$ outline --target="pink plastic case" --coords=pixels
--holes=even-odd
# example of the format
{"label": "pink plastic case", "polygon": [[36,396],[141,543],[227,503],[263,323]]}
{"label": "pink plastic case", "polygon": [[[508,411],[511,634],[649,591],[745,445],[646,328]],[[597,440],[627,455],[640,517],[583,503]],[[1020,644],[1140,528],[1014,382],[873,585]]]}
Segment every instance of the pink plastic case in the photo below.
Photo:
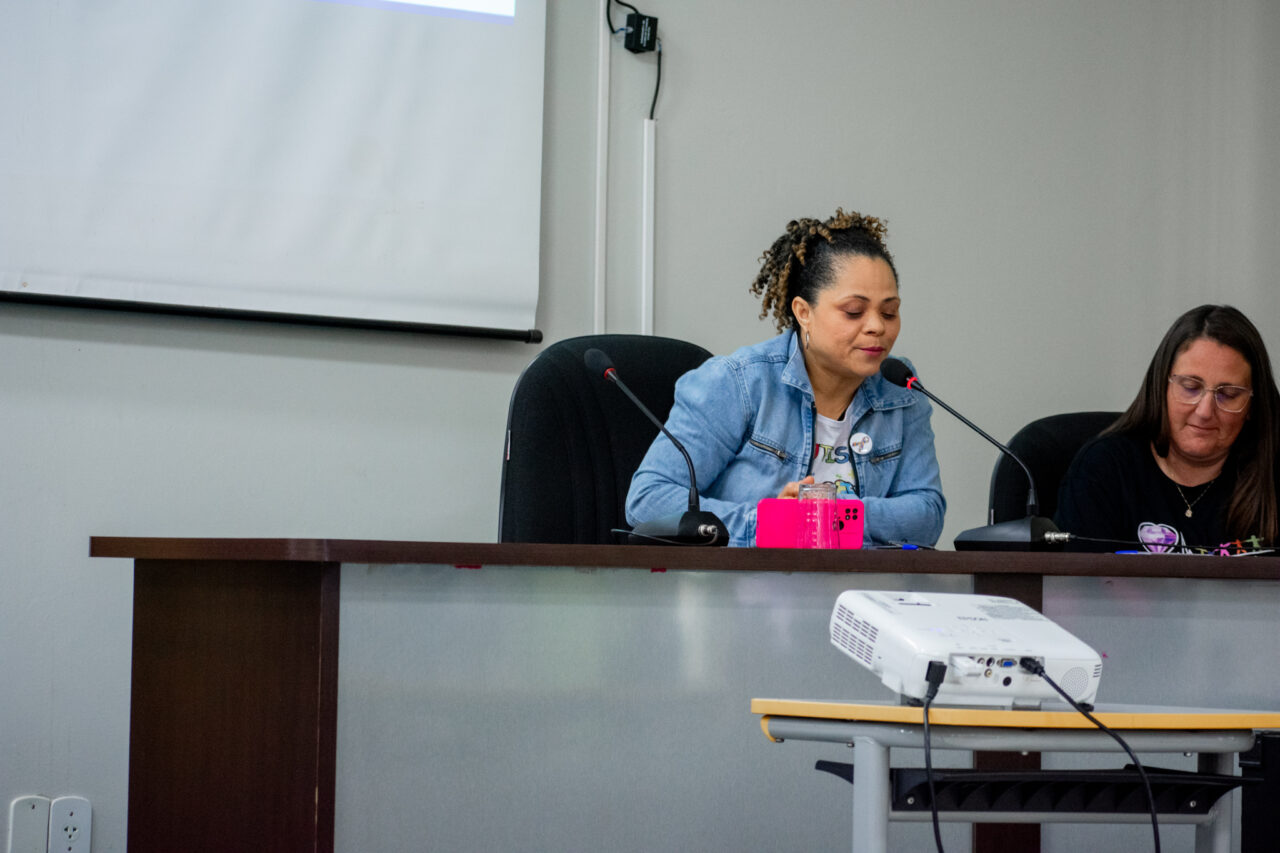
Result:
{"label": "pink plastic case", "polygon": [[[770,498],[759,501],[757,508],[756,547],[795,548],[799,531],[800,508],[798,500],[785,498]],[[857,499],[837,499],[836,504],[835,522],[837,530],[838,549],[858,549],[862,547],[864,524],[864,509],[862,501]]]}

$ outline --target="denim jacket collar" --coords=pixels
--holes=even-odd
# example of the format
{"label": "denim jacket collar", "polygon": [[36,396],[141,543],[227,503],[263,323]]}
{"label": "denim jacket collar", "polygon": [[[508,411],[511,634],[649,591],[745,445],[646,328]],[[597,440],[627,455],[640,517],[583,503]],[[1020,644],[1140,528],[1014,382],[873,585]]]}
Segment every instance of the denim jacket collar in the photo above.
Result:
{"label": "denim jacket collar", "polygon": [[808,398],[812,400],[814,396],[800,347],[798,334],[794,329],[787,332],[785,345],[788,352],[788,358],[781,375],[782,382],[797,389]]}
{"label": "denim jacket collar", "polygon": [[[913,394],[910,389],[889,383],[878,373],[865,379],[860,387],[863,391],[868,408],[875,411],[883,411],[911,405],[913,401]],[[799,344],[799,335],[793,330],[786,332],[788,339],[786,343],[789,355],[781,375],[782,382],[797,389],[812,403],[814,396]]]}

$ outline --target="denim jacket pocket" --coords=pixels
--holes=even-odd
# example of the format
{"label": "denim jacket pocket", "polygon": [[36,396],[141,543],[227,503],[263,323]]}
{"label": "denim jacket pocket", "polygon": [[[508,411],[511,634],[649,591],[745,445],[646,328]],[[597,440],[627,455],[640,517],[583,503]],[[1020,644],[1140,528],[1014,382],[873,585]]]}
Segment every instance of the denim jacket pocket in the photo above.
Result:
{"label": "denim jacket pocket", "polygon": [[903,464],[902,445],[866,456],[866,463],[861,472],[863,494],[880,495],[887,494],[898,473],[899,468]]}
{"label": "denim jacket pocket", "polygon": [[788,458],[786,451],[756,437],[753,437],[747,440],[750,445],[758,449],[775,457],[779,460],[785,462]]}
{"label": "denim jacket pocket", "polygon": [[872,465],[877,465],[881,463],[895,458],[901,455],[903,449],[899,448],[888,452],[874,456],[869,459],[869,463]]}

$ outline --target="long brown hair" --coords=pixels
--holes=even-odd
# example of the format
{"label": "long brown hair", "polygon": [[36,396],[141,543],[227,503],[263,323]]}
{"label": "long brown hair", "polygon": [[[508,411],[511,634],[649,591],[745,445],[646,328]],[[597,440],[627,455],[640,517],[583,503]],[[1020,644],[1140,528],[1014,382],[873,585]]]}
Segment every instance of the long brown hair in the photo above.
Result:
{"label": "long brown hair", "polygon": [[1280,413],[1280,400],[1266,347],[1255,325],[1237,308],[1223,305],[1203,305],[1182,314],[1168,330],[1154,354],[1137,397],[1120,418],[1104,432],[1134,435],[1150,441],[1161,458],[1168,456],[1170,437],[1166,387],[1175,359],[1195,340],[1206,338],[1238,351],[1250,365],[1253,394],[1245,423],[1230,450],[1229,463],[1237,467],[1237,480],[1228,508],[1227,528],[1231,536],[1242,537],[1255,533],[1268,543],[1275,543],[1280,525],[1280,504],[1277,500],[1280,423],[1275,420]]}

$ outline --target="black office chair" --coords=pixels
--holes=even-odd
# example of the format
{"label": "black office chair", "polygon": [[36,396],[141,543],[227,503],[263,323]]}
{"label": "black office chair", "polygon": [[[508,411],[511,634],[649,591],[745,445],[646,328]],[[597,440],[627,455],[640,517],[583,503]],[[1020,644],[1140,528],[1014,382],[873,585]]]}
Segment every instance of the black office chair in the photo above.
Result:
{"label": "black office chair", "polygon": [[499,540],[505,542],[582,543],[616,543],[621,539],[609,531],[627,526],[623,509],[631,478],[658,430],[614,384],[588,371],[582,358],[587,349],[600,349],[612,359],[619,376],[660,420],[665,421],[673,403],[675,382],[681,375],[704,362],[712,354],[697,345],[669,338],[621,334],[576,337],[555,343],[539,354],[517,380],[509,407],[499,509]]}
{"label": "black office chair", "polygon": [[[1039,503],[1039,516],[1051,519],[1056,511],[1059,485],[1070,463],[1081,446],[1111,424],[1120,416],[1119,412],[1093,411],[1058,414],[1038,419],[1021,428],[1008,443],[1009,448],[1024,461],[1034,477]],[[1002,453],[994,468],[989,489],[989,524],[1024,518],[1027,512],[1028,483],[1023,469]]]}

